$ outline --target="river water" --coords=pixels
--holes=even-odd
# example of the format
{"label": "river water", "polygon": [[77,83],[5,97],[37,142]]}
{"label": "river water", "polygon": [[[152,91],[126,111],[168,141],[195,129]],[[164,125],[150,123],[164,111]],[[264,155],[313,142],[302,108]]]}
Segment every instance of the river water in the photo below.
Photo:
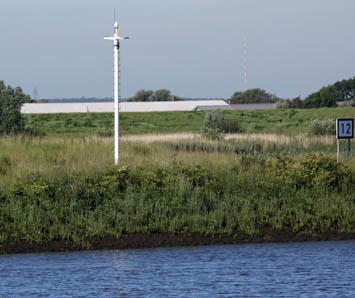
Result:
{"label": "river water", "polygon": [[355,297],[355,241],[345,241],[343,242],[322,242],[275,244],[253,244],[150,249],[57,253],[6,255],[0,256],[0,297],[210,297]]}

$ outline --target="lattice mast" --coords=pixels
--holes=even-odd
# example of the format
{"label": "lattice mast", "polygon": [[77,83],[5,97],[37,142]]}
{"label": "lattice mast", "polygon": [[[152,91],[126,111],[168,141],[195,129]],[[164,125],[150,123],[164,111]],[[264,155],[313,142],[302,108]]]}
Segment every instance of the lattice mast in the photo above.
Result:
{"label": "lattice mast", "polygon": [[245,92],[248,88],[248,58],[247,53],[248,55],[247,48],[247,42],[246,38],[244,38],[243,43],[243,75],[242,73],[243,79],[243,84],[244,90]]}
{"label": "lattice mast", "polygon": [[32,99],[37,102],[39,101],[38,88],[39,87],[35,86],[33,91],[33,95]]}
{"label": "lattice mast", "polygon": [[115,21],[114,26],[114,35],[111,37],[104,37],[105,40],[109,40],[113,41],[114,49],[114,162],[116,166],[119,162],[120,151],[119,132],[119,101],[120,95],[119,97],[120,92],[119,73],[119,56],[120,40],[130,39],[127,37],[123,37],[119,36],[119,30],[118,23],[119,22]]}

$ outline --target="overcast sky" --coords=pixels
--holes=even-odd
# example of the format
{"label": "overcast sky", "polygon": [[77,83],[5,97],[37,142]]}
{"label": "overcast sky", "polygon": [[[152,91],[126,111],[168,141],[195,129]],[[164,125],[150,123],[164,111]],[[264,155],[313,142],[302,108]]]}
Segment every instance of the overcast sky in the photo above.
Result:
{"label": "overcast sky", "polygon": [[122,97],[132,96],[139,89],[169,89],[176,95],[186,97],[229,98],[236,90],[243,91],[243,37],[246,36],[248,47],[248,88],[262,88],[281,97],[292,98],[300,95],[305,96],[321,87],[355,75],[355,0],[349,0],[127,0],[50,0],[1,0],[0,15],[0,79],[14,87],[19,86],[31,96],[36,85],[41,98],[95,97],[111,97],[113,87],[112,42],[103,40],[104,35],[111,35],[113,30],[113,9],[116,8],[120,26],[120,33],[131,37],[121,45],[121,69]]}

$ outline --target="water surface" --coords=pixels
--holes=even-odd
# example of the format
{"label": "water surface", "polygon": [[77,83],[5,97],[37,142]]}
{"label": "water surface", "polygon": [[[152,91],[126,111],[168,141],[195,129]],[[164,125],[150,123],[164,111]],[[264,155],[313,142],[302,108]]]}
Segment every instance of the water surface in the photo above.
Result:
{"label": "water surface", "polygon": [[128,250],[80,252],[7,255],[0,256],[0,297],[180,297],[327,297],[355,297],[355,241],[344,242],[327,242],[272,244],[257,244],[214,246]]}

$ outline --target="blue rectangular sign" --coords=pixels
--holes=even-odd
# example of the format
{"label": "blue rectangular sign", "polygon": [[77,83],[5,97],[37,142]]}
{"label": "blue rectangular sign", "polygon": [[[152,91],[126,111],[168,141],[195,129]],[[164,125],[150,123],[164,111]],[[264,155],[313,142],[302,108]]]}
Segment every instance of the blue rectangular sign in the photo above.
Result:
{"label": "blue rectangular sign", "polygon": [[337,139],[348,138],[354,138],[354,119],[337,119],[336,126],[336,131]]}

